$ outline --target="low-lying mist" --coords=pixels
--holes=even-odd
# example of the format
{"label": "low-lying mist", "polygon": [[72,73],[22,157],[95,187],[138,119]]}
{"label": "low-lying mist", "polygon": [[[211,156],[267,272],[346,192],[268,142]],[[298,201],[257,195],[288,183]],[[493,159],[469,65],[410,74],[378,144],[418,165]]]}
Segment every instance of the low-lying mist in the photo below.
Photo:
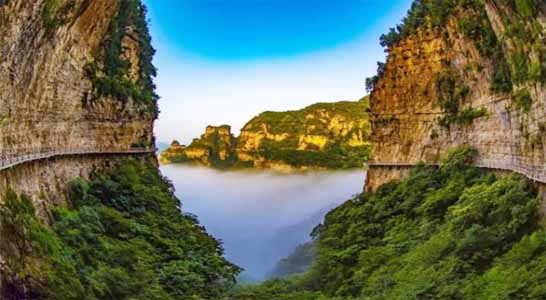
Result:
{"label": "low-lying mist", "polygon": [[296,245],[309,239],[309,234],[313,227],[319,223],[327,211],[358,193],[362,190],[366,172],[361,170],[328,172],[327,171],[287,174],[266,170],[222,171],[201,167],[182,165],[167,165],[161,167],[161,172],[172,181],[176,189],[176,194],[182,202],[182,211],[197,215],[201,223],[206,227],[208,232],[223,242],[227,258],[245,269],[244,278],[254,280],[263,280],[278,260],[290,254]]}

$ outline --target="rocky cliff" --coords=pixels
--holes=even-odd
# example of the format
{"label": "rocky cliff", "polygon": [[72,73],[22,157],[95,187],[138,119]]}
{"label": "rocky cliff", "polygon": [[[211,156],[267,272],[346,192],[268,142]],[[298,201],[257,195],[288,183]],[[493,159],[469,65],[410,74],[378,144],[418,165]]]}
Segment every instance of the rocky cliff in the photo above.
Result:
{"label": "rocky cliff", "polygon": [[145,17],[146,11],[140,0],[0,0],[0,300],[29,299],[217,299],[234,284],[239,268],[224,259],[222,244],[208,234],[195,216],[181,213],[180,201],[175,197],[172,185],[160,175],[154,151],[153,123],[157,113],[153,79],[156,71],[151,62],[154,50],[151,46]]}
{"label": "rocky cliff", "polygon": [[[0,2],[0,103],[0,152],[3,157],[18,154],[43,152],[52,149],[117,149],[122,150],[153,145],[152,130],[156,112],[152,78],[156,73],[151,63],[153,52],[145,22],[145,10],[138,0],[9,0]],[[30,193],[38,202],[40,192],[50,192],[50,197],[62,196],[63,184],[77,176],[84,176],[93,168],[103,166],[105,162],[115,157],[106,155],[90,157],[72,156],[58,159],[50,163],[37,162],[20,165],[9,171],[0,172],[0,195],[7,186]]]}
{"label": "rocky cliff", "polygon": [[196,162],[208,166],[229,166],[234,163],[236,158],[234,152],[236,139],[231,132],[231,127],[227,125],[219,126],[207,126],[205,133],[199,138],[194,139],[190,145],[186,146],[182,145],[177,141],[172,142],[168,149],[162,152],[160,156],[160,162],[164,164],[173,163]]}
{"label": "rocky cliff", "polygon": [[200,139],[195,139],[187,148],[174,141],[169,148],[161,154],[161,162],[165,163],[174,162],[198,162],[209,166],[224,167],[244,167],[271,168],[281,170],[316,168],[329,168],[334,169],[363,167],[367,159],[370,146],[368,139],[370,132],[370,125],[366,111],[368,107],[368,99],[364,98],[359,101],[344,101],[332,103],[318,103],[297,111],[277,112],[264,112],[250,120],[241,130],[240,135],[235,139],[227,126],[214,127],[210,125]]}
{"label": "rocky cliff", "polygon": [[371,82],[373,89],[370,99],[372,130],[372,165],[368,177],[368,186],[371,190],[388,180],[405,174],[404,167],[421,161],[434,164],[439,162],[440,154],[452,147],[463,144],[471,145],[478,150],[477,166],[516,171],[543,182],[546,180],[545,159],[546,127],[546,4],[542,1],[498,1],[488,0],[483,3],[479,1],[416,1],[403,23],[382,38],[383,44],[388,47],[388,58],[385,65],[381,65],[378,76]]}

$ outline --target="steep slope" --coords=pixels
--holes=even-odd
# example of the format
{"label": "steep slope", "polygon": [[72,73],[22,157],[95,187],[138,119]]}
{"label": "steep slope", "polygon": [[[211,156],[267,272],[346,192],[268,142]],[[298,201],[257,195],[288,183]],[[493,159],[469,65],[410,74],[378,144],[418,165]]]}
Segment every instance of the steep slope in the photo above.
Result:
{"label": "steep slope", "polygon": [[51,226],[46,226],[36,217],[34,207],[29,197],[9,190],[3,197],[6,202],[0,206],[0,254],[4,257],[0,270],[0,299],[61,299],[65,300],[100,299],[173,299],[215,299],[233,284],[239,269],[225,260],[220,243],[206,233],[194,216],[180,213],[180,201],[173,196],[172,186],[160,175],[155,162],[126,158],[109,171],[94,171],[89,180],[79,179],[72,182],[66,188],[70,205],[53,209],[50,216]]}
{"label": "steep slope", "polygon": [[[98,0],[86,1],[43,0],[39,1],[25,1],[9,0],[0,5],[0,152],[3,157],[44,152],[53,149],[63,151],[117,149],[122,150],[153,145],[152,129],[156,114],[152,77],[156,73],[150,61],[153,53],[140,2],[135,0],[113,1]],[[57,164],[49,174],[41,174],[41,164],[28,164],[0,174],[0,189],[4,190],[9,185],[14,185],[35,197],[39,189],[51,191],[52,197],[62,194],[57,184],[49,185],[50,178],[57,178],[61,185],[75,175],[85,175],[100,159],[70,157]]]}
{"label": "steep slope", "polygon": [[327,215],[323,224],[314,230],[317,253],[310,270],[299,277],[269,281],[257,286],[243,286],[226,299],[393,299],[542,299],[546,293],[545,253],[544,210],[545,155],[546,63],[546,2],[539,0],[416,0],[402,23],[380,39],[389,52],[386,64],[379,64],[378,75],[367,80],[368,89],[372,92],[370,99],[372,130],[372,153],[366,186],[368,191],[336,208]]}
{"label": "steep slope", "polygon": [[255,286],[242,286],[231,293],[226,299],[250,300],[297,299],[366,299],[374,300],[442,299],[542,299],[546,291],[545,281],[546,246],[544,223],[538,213],[539,198],[535,189],[524,177],[514,174],[498,177],[485,170],[471,166],[477,152],[469,148],[460,148],[450,152],[439,167],[419,165],[412,168],[409,176],[382,186],[374,193],[364,193],[329,212],[323,224],[314,230],[315,257],[308,272],[296,277],[272,280]]}
{"label": "steep slope", "polygon": [[0,5],[0,300],[37,299],[214,299],[233,284],[239,269],[224,259],[221,244],[208,234],[193,216],[180,213],[180,201],[174,196],[172,186],[160,175],[154,151],[153,123],[157,115],[155,88],[153,81],[155,69],[151,62],[154,51],[151,45],[146,22],[146,10],[139,0],[1,0]]}
{"label": "steep slope", "polygon": [[269,278],[279,278],[291,276],[304,273],[306,271],[307,271],[313,260],[315,256],[315,248],[313,242],[309,241],[304,243],[297,246],[291,254],[286,257],[282,259],[276,264],[274,268],[268,275]]}
{"label": "steep slope", "polygon": [[370,99],[372,129],[372,161],[383,166],[371,167],[368,187],[373,189],[384,182],[408,173],[387,165],[394,164],[413,164],[418,162],[437,163],[442,152],[456,145],[469,144],[479,150],[476,165],[519,172],[529,177],[546,181],[545,158],[546,126],[544,120],[546,113],[546,15],[544,2],[532,0],[512,1],[424,1],[416,2],[402,25],[383,37],[382,41],[389,53],[386,64],[381,66],[378,76],[368,82],[373,89]]}
{"label": "steep slope", "polygon": [[264,112],[250,120],[241,130],[240,135],[236,139],[232,136],[228,126],[215,127],[209,126],[206,132],[200,139],[196,139],[187,148],[176,142],[168,149],[161,154],[162,163],[177,162],[197,162],[216,167],[244,167],[271,168],[283,170],[292,169],[321,168],[354,168],[363,167],[368,156],[370,127],[366,111],[368,107],[367,97],[357,102],[346,101],[331,103],[318,103],[297,111],[275,112]]}

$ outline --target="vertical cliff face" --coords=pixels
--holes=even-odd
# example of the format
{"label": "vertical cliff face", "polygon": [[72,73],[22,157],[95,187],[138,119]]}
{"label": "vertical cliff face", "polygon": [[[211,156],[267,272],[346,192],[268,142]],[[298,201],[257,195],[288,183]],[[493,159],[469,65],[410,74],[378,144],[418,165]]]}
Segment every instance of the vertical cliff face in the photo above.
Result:
{"label": "vertical cliff face", "polygon": [[[9,0],[0,2],[0,103],[0,151],[3,155],[41,152],[47,149],[118,149],[122,150],[153,145],[152,127],[156,114],[152,77],[156,74],[150,61],[153,54],[144,17],[145,12],[139,0]],[[92,159],[71,157],[55,165],[59,168],[52,174],[42,168],[47,166],[37,163],[18,166],[16,170],[0,173],[2,190],[9,185],[35,194],[37,190],[36,181],[42,182],[41,187],[47,189],[48,175],[71,174],[57,178],[63,181],[70,180],[73,175],[86,175],[78,170],[88,170],[108,156]],[[12,172],[19,173],[18,178],[28,177],[22,181],[14,179]]]}
{"label": "vertical cliff face", "polygon": [[[239,268],[224,259],[221,243],[208,234],[195,217],[180,213],[180,202],[174,195],[172,187],[159,173],[153,149],[153,122],[157,114],[153,80],[155,69],[151,63],[154,51],[150,44],[144,8],[139,0],[0,0],[0,299],[217,299],[234,284]],[[12,165],[14,154],[19,164]]]}
{"label": "vertical cliff face", "polygon": [[[470,7],[457,4],[441,26],[434,26],[434,16],[428,15],[422,25],[389,47],[389,54],[384,70],[375,84],[370,101],[372,127],[372,161],[382,165],[397,164],[411,164],[419,162],[438,163],[441,153],[452,147],[463,144],[469,144],[478,150],[477,165],[495,168],[513,170],[545,181],[546,107],[546,38],[546,3],[539,1],[523,1],[531,7],[523,7],[513,1],[487,1]],[[386,174],[385,167],[372,167],[368,176],[373,179],[372,189],[392,177]]]}

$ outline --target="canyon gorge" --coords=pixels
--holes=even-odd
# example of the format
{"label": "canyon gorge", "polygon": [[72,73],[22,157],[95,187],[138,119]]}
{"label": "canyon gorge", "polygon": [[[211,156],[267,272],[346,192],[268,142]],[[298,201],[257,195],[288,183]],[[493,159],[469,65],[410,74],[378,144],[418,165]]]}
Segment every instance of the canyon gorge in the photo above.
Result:
{"label": "canyon gorge", "polygon": [[[247,123],[236,138],[229,125],[208,126],[204,134],[187,146],[175,141],[157,157],[153,125],[159,114],[151,38],[146,17],[146,7],[138,0],[0,0],[0,299],[222,299],[251,300],[296,299],[537,299],[544,295],[545,265],[544,215],[546,211],[546,4],[540,0],[415,0],[403,21],[380,39],[387,53],[386,63],[378,63],[378,74],[366,81],[369,95],[359,100],[315,104],[299,110],[283,112],[262,112]],[[226,259],[222,242],[206,230],[197,216],[184,209],[184,188],[195,188],[196,193],[212,192],[209,209],[217,209],[222,193],[214,193],[214,185],[192,186],[193,167],[185,166],[180,190],[159,171],[160,162],[166,173],[180,163],[198,164],[219,169],[269,169],[285,171],[358,169],[362,193],[351,195],[355,186],[336,183],[345,199],[335,199],[324,220],[310,231],[310,242],[297,248],[309,266],[290,277],[278,278],[253,286],[235,285],[242,269],[227,258],[247,259],[230,253]],[[218,185],[236,177],[215,172]],[[299,197],[304,200],[330,204],[324,197]],[[252,189],[273,194],[276,186],[263,191],[259,185]],[[192,194],[192,205],[199,207],[199,198]],[[262,277],[266,268],[253,266]],[[298,260],[297,253],[282,261]],[[222,226],[223,218],[211,232]]]}

